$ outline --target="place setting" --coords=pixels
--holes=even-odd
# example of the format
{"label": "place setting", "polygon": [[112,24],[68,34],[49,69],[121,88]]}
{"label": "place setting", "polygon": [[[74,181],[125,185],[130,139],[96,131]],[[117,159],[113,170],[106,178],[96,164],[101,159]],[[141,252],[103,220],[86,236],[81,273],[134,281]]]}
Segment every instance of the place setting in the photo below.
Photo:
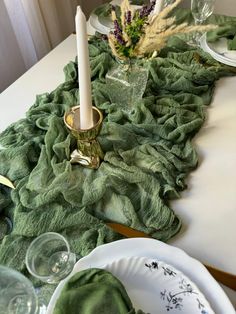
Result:
{"label": "place setting", "polygon": [[220,35],[215,34],[217,35],[211,37],[211,33],[207,36],[205,33],[200,40],[200,45],[203,50],[207,52],[215,59],[220,62],[230,66],[235,67],[236,65],[236,45],[232,43],[234,40],[235,29],[236,30],[235,26],[229,28],[228,35],[226,30],[225,34],[223,31]]}
{"label": "place setting", "polygon": [[[0,286],[1,290],[0,306],[9,309],[9,313],[30,313],[34,314],[72,313],[91,313],[95,311],[103,311],[107,313],[114,306],[112,313],[124,313],[136,309],[138,313],[165,313],[170,311],[174,313],[220,313],[233,313],[232,306],[217,282],[210,275],[201,263],[189,256],[181,250],[159,241],[152,239],[139,238],[122,240],[100,246],[83,258],[70,251],[69,245],[65,237],[57,233],[51,232],[40,235],[32,242],[27,250],[26,257],[26,265],[30,274],[42,281],[51,285],[58,285],[46,308],[43,298],[39,299],[33,288],[32,283],[21,274],[14,270],[0,266],[1,278]],[[125,301],[121,299],[125,297]]]}
{"label": "place setting", "polygon": [[[88,314],[92,313],[139,314],[189,313],[194,314],[232,314],[236,311],[219,283],[227,283],[220,275],[225,273],[218,269],[214,279],[212,268],[167,242],[183,230],[182,217],[171,208],[171,201],[181,197],[181,192],[187,189],[186,177],[198,167],[198,155],[192,140],[206,120],[206,108],[211,102],[215,81],[227,75],[232,77],[235,73],[234,49],[235,35],[231,26],[222,29],[213,15],[214,1],[191,0],[191,13],[194,23],[187,22],[186,13],[177,7],[182,0],[146,2],[122,0],[109,3],[95,10],[88,21],[79,5],[75,17],[76,36],[76,60],[68,63],[64,68],[65,80],[52,92],[37,96],[35,104],[27,111],[27,117],[9,126],[0,136],[0,202],[2,209],[0,216],[0,257],[0,314]],[[88,22],[96,31],[93,37],[87,35]],[[228,283],[228,287],[234,289],[234,283]],[[228,274],[233,282],[234,275]]]}
{"label": "place setting", "polygon": [[[100,246],[94,250],[87,256],[78,260],[68,278],[60,282],[53,295],[48,306],[47,313],[53,313],[57,303],[66,288],[73,279],[81,273],[99,269],[107,271],[117,278],[123,285],[131,301],[132,305],[136,310],[140,309],[146,313],[165,313],[170,311],[174,313],[182,312],[183,313],[220,313],[226,311],[230,313],[234,311],[231,304],[218,284],[211,276],[200,262],[192,258],[181,250],[156,240],[150,239],[137,238],[123,240]],[[146,245],[146,249],[139,248]],[[173,254],[176,258],[173,262]],[[68,298],[65,302],[70,302]]]}
{"label": "place setting", "polygon": [[[219,25],[217,29],[208,32],[200,36],[195,37],[195,41],[201,48],[212,56],[216,60],[227,65],[235,67],[236,65],[236,41],[235,37],[236,29],[236,20],[229,21],[226,25],[224,21],[221,24],[220,17],[217,23]],[[201,1],[191,0],[191,11],[196,25],[197,24],[201,24],[208,18],[213,14],[215,0],[209,1]],[[214,24],[214,18],[208,20],[212,22]]]}

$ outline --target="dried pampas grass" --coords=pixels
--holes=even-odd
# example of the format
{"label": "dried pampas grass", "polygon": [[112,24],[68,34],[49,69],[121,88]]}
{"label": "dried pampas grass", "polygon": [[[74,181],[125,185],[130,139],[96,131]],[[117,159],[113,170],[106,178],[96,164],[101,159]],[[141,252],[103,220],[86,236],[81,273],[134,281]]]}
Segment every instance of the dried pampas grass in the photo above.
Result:
{"label": "dried pampas grass", "polygon": [[[205,32],[218,27],[214,25],[203,25],[205,26],[198,25],[194,26],[183,23],[179,25],[175,24],[176,20],[175,17],[168,17],[173,10],[182,0],[177,0],[172,4],[166,7],[158,14],[154,14],[150,13],[145,22],[140,32],[139,40],[134,44],[128,34],[127,27],[127,12],[129,12],[133,24],[137,22],[137,14],[135,19],[135,14],[132,10],[128,0],[123,0],[121,7],[121,13],[120,26],[118,23],[118,31],[112,32],[109,34],[108,38],[111,49],[114,55],[120,59],[134,58],[134,57],[138,58],[148,56],[154,53],[158,54],[161,49],[165,47],[168,39],[171,35],[195,32]],[[112,19],[117,25],[118,21],[113,11]]]}

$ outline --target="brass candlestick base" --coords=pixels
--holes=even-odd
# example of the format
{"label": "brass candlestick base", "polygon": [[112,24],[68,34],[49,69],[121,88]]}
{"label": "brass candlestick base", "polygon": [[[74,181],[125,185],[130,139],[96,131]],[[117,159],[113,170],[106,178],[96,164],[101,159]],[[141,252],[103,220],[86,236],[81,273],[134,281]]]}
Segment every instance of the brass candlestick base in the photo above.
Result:
{"label": "brass candlestick base", "polygon": [[92,107],[93,111],[93,120],[94,126],[89,129],[80,129],[80,106],[75,106],[70,109],[70,111],[64,114],[64,122],[65,124],[72,134],[77,140],[77,149],[71,153],[71,158],[70,163],[78,163],[85,167],[95,169],[99,167],[101,160],[104,156],[99,143],[96,139],[100,131],[102,124],[103,116],[100,110],[99,111],[96,107]]}

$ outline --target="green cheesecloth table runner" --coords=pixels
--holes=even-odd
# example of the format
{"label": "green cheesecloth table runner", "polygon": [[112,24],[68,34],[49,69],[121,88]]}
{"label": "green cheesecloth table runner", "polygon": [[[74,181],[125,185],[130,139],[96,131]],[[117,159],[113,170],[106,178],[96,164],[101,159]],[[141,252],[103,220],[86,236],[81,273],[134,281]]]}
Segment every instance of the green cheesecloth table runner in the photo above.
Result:
{"label": "green cheesecloth table runner", "polygon": [[[69,155],[76,142],[67,131],[63,121],[63,114],[78,102],[78,87],[77,64],[72,62],[65,66],[65,82],[58,86],[54,91],[37,96],[34,104],[28,111],[26,117],[8,127],[0,136],[0,174],[9,178],[16,186],[15,191],[0,185],[0,212],[13,220],[13,231],[0,242],[0,263],[16,269],[28,275],[24,262],[26,250],[33,239],[40,234],[50,231],[61,233],[68,239],[72,251],[83,256],[101,244],[123,238],[106,226],[105,222],[117,222],[147,233],[160,240],[165,241],[174,236],[181,228],[181,221],[169,206],[169,200],[178,198],[182,190],[186,188],[185,177],[197,166],[198,158],[191,141],[203,124],[206,116],[206,107],[210,104],[216,80],[223,76],[232,75],[235,69],[221,64],[199,49],[192,48],[176,37],[171,38],[168,45],[157,58],[146,61],[139,61],[149,74],[146,89],[142,99],[132,104],[131,113],[121,110],[120,105],[110,102],[109,86],[106,82],[105,75],[115,62],[105,39],[92,37],[89,44],[92,80],[92,92],[94,104],[103,111],[104,119],[99,141],[106,156],[97,171],[70,164]],[[43,283],[35,282],[36,287]]]}

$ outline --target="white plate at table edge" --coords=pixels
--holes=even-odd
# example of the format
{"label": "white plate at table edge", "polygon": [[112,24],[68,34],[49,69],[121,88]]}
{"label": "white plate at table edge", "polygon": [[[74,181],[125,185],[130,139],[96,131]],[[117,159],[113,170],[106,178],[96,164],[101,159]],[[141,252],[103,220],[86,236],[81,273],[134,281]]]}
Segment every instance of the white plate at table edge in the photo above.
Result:
{"label": "white plate at table edge", "polygon": [[207,42],[206,33],[201,37],[200,42],[200,46],[204,51],[208,53],[216,60],[227,65],[231,66],[236,67],[236,61],[235,59],[231,59],[228,57],[221,55],[223,54],[218,53],[209,46]]}
{"label": "white plate at table edge", "polygon": [[199,289],[205,296],[211,305],[216,314],[236,314],[233,306],[220,286],[207,270],[200,262],[186,254],[183,250],[169,245],[157,240],[141,238],[134,238],[130,239],[119,240],[108,244],[102,245],[96,248],[89,254],[76,263],[72,272],[69,277],[62,281],[57,287],[49,303],[47,310],[47,314],[52,314],[55,303],[66,280],[77,272],[89,268],[102,268],[103,265],[108,264],[116,260],[126,257],[130,257],[137,256],[157,259],[171,265],[182,272],[196,284]]}

